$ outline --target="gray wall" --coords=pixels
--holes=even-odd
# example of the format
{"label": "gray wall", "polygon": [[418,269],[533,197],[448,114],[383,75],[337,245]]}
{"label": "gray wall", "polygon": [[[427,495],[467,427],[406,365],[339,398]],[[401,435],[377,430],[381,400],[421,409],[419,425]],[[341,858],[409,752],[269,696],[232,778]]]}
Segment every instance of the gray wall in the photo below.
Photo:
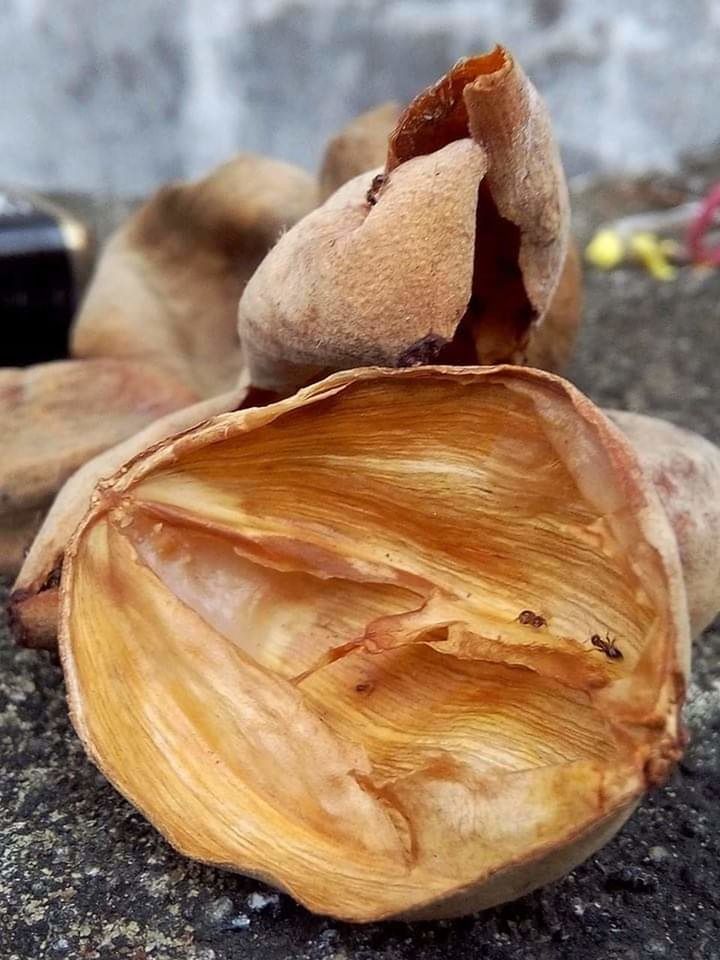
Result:
{"label": "gray wall", "polygon": [[103,189],[119,193],[138,192],[174,176],[196,174],[240,148],[270,153],[314,168],[326,137],[355,112],[390,96],[403,100],[434,79],[457,57],[504,41],[515,52],[549,101],[570,173],[606,168],[671,167],[679,150],[720,141],[720,0],[408,0],[0,0],[0,180],[42,187]]}

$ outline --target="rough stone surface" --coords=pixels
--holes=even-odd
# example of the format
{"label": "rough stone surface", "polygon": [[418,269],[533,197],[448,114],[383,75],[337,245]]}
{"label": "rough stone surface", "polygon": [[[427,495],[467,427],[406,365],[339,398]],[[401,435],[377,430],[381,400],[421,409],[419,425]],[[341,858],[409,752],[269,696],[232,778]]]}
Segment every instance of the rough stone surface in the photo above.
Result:
{"label": "rough stone surface", "polygon": [[139,193],[168,178],[198,174],[238,149],[266,152],[315,169],[326,138],[354,114],[390,97],[405,101],[444,72],[455,59],[502,42],[514,50],[548,101],[570,172],[671,166],[679,150],[715,143],[720,132],[716,99],[720,14],[716,0],[656,0],[652,3],[602,0],[318,0],[4,0],[0,4],[0,180],[33,186]]}
{"label": "rough stone surface", "polygon": [[[255,881],[183,860],[110,786],[85,757],[68,722],[61,670],[51,655],[13,649],[4,630],[0,639],[0,959],[11,960],[424,960],[640,960],[647,958],[710,960],[720,957],[720,833],[717,828],[720,774],[720,621],[695,643],[694,684],[686,716],[691,735],[689,750],[668,785],[647,797],[621,834],[593,859],[556,884],[512,904],[462,920],[410,925],[396,923],[355,928],[316,917]],[[586,319],[571,377],[600,403],[659,414],[720,442],[720,275],[684,269],[674,283],[660,284],[636,270],[588,274]],[[599,219],[613,215],[613,190],[589,190],[580,200],[580,214],[592,199]]]}

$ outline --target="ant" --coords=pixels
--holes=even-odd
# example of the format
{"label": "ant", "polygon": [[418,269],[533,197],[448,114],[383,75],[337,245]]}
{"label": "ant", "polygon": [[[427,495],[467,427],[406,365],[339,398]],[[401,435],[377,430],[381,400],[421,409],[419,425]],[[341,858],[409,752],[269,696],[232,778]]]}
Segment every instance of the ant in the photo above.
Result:
{"label": "ant", "polygon": [[516,619],[516,621],[524,625],[529,625],[536,629],[540,628],[547,625],[547,622],[545,618],[531,610],[523,610]]}
{"label": "ant", "polygon": [[380,190],[387,180],[387,174],[378,174],[373,178],[370,189],[366,192],[366,202],[372,206],[377,203],[377,195]]}
{"label": "ant", "polygon": [[612,639],[606,634],[606,639],[602,639],[599,634],[594,634],[589,638],[592,645],[603,652],[609,659],[623,659],[623,654],[616,646],[616,641]]}

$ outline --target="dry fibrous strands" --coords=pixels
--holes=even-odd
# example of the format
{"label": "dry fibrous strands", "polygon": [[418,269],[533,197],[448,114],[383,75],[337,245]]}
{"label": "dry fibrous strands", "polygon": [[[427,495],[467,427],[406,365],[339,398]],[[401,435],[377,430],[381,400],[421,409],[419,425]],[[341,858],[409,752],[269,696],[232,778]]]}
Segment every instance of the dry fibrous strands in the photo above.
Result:
{"label": "dry fibrous strands", "polygon": [[79,357],[113,356],[151,360],[194,390],[198,398],[217,395],[234,387],[242,364],[237,328],[237,303],[246,282],[284,228],[296,222],[317,204],[317,184],[311,176],[296,167],[265,157],[242,153],[198,182],[170,184],[162,188],[116,232],[107,245],[72,332],[72,353]]}
{"label": "dry fibrous strands", "polygon": [[526,368],[411,368],[343,372],[276,405],[224,415],[145,452],[101,488],[65,555],[61,647],[73,720],[86,749],[112,782],[186,855],[262,877],[314,910],[353,921],[458,915],[520,895],[570,869],[618,830],[646,788],[663,780],[682,749],[679,717],[689,665],[688,605],[678,549],[667,515],[627,438],[588,400],[562,379]]}
{"label": "dry fibrous strands", "polygon": [[523,361],[530,350],[562,364],[577,327],[578,296],[564,298],[570,312],[562,318],[562,347],[542,353],[541,342],[550,331],[543,324],[564,267],[568,246],[568,201],[565,181],[544,103],[508,52],[498,47],[491,54],[463,60],[406,108],[390,138],[385,169],[356,177],[288,232],[264,260],[247,286],[239,310],[240,333],[253,385],[284,394],[329,370],[371,364],[401,366],[438,361],[461,363]]}
{"label": "dry fibrous strands", "polygon": [[196,398],[192,391],[159,368],[146,363],[106,359],[101,360],[48,363],[26,368],[8,368],[0,370],[0,434],[3,438],[2,465],[0,472],[0,569],[5,573],[17,571],[26,548],[58,489],[78,467],[107,447],[119,442],[168,412],[193,402]]}
{"label": "dry fibrous strands", "polygon": [[[720,456],[717,447],[701,436],[652,417],[612,409],[606,412],[628,437],[649,480],[655,485],[677,539],[687,582],[692,636],[697,636],[712,620],[719,605],[720,585]],[[242,381],[233,392],[165,416],[138,434],[91,460],[67,482],[51,509],[26,558],[9,603],[17,637],[25,645],[54,648],[57,641],[58,585],[64,547],[88,508],[93,490],[101,478],[112,475],[128,460],[154,445],[215,415],[257,404],[255,396]]]}
{"label": "dry fibrous strands", "polygon": [[[236,344],[227,319],[229,298],[246,273],[225,248],[226,237],[245,236],[245,246],[233,252],[254,251],[252,236],[270,244],[281,217],[289,222],[303,212],[312,193],[305,176],[269,162],[258,171],[259,160],[242,157],[195,185],[172,185],[161,192],[122,229],[110,245],[81,314],[74,347],[87,354],[95,350],[125,352],[153,357],[203,392],[213,370],[219,384],[237,361]],[[374,235],[391,271],[387,296],[402,288],[409,261],[394,248],[396,230],[409,235],[416,259],[409,274],[423,278],[407,299],[408,310],[420,307],[420,319],[409,321],[409,330],[431,322],[423,290],[436,284],[437,274],[460,270],[473,294],[484,276],[490,299],[515,328],[513,300],[518,290],[518,265],[501,263],[503,257],[474,269],[473,238],[485,237],[493,251],[496,245],[495,227],[505,236],[508,224],[493,213],[486,223],[480,213],[488,214],[487,186],[476,170],[490,162],[505,163],[507,150],[494,127],[480,145],[470,138],[467,123],[463,140],[448,145],[473,156],[471,166],[446,163],[447,221],[451,236],[430,232],[430,246],[413,242],[434,224],[435,212],[413,198],[414,174],[406,183],[399,225],[385,200],[372,208],[387,211],[387,216],[373,227],[364,244],[371,251]],[[520,107],[527,112],[528,142],[514,168],[529,179],[538,162],[557,189],[562,222],[553,243],[563,248],[566,234],[564,184],[541,103],[509,56],[498,50],[492,55],[462,62],[434,88],[419,97],[404,113],[391,140],[389,166],[397,167],[400,150],[420,152],[433,143],[457,136],[456,119],[466,111],[464,93],[472,76],[488,87],[486,94],[497,99],[499,113]],[[263,286],[271,301],[288,297],[298,285],[312,301],[304,313],[291,310],[292,335],[260,317],[261,329],[254,341],[262,352],[270,336],[276,348],[270,380],[263,379],[252,359],[253,404],[290,393],[299,382],[319,376],[328,365],[327,341],[313,325],[302,327],[307,318],[316,316],[333,331],[334,343],[347,349],[340,365],[378,359],[372,351],[357,351],[358,341],[370,345],[389,317],[384,278],[371,267],[372,296],[357,314],[337,311],[323,299],[323,290],[310,289],[294,261],[278,286]],[[77,490],[89,491],[102,474],[86,471],[46,521],[16,584],[15,618],[26,641],[32,642],[34,617],[28,620],[19,607],[28,612],[36,594],[59,567],[65,537],[84,513]],[[579,308],[579,273],[571,250],[543,326],[546,336],[534,334],[526,345],[527,358],[539,366],[560,366],[572,345]],[[431,155],[402,163],[391,176],[401,178],[420,164],[421,197],[432,185],[426,164],[436,164]],[[358,291],[341,271],[334,270],[328,279],[334,297]],[[390,108],[382,108],[359,125],[364,131],[373,126],[378,145],[377,127],[387,124]],[[434,350],[420,331],[421,344],[404,359],[410,363],[430,358]],[[297,333],[316,362],[299,370],[296,363]],[[313,269],[323,269],[323,250],[307,248]],[[517,220],[548,217],[543,203],[538,210],[530,207]],[[490,310],[484,313],[482,337],[488,335],[494,324]],[[361,210],[368,210],[367,184],[362,180]],[[528,241],[543,232],[543,226],[527,231]],[[54,607],[44,599],[39,605],[44,615]],[[342,190],[327,206],[341,205]],[[455,295],[452,275],[445,290]],[[395,302],[396,319],[405,307]],[[349,258],[347,268],[363,267]],[[468,311],[461,327],[466,331],[470,316]],[[52,633],[43,627],[43,644]],[[208,295],[208,276],[215,279]]]}
{"label": "dry fibrous strands", "polygon": [[[168,184],[156,193],[123,224],[107,244],[72,331],[72,352],[87,362],[47,364],[27,371],[10,371],[0,374],[10,386],[0,393],[0,419],[7,421],[12,438],[5,450],[0,475],[0,492],[16,488],[19,494],[5,499],[0,526],[4,572],[16,573],[32,537],[55,494],[74,469],[169,412],[236,389],[242,366],[236,316],[238,299],[250,274],[283,230],[314,207],[318,188],[310,175],[285,163],[258,156],[240,155],[197,182]],[[62,504],[75,503],[71,518],[55,510],[41,532],[40,543],[57,542],[61,532],[68,536],[87,508],[74,495],[62,497]],[[37,564],[31,572],[24,568],[17,583],[24,600],[39,589]],[[44,557],[42,583],[52,573],[58,559],[54,554]],[[79,485],[90,491],[102,474],[86,478]],[[122,463],[110,454],[111,473]],[[35,493],[38,481],[43,486],[41,498]],[[53,609],[43,600],[41,610]]]}
{"label": "dry fibrous strands", "polygon": [[319,177],[320,199],[324,201],[349,180],[385,163],[389,138],[401,114],[401,106],[395,102],[386,102],[364,112],[356,117],[329,141],[324,154]]}

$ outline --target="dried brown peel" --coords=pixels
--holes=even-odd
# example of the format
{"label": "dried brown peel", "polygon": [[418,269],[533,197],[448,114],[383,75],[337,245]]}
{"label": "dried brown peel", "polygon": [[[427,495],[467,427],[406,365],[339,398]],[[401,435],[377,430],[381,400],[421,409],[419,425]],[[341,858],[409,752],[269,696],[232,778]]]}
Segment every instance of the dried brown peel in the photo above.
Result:
{"label": "dried brown peel", "polygon": [[692,636],[696,636],[712,621],[720,608],[720,452],[717,447],[701,436],[661,420],[636,413],[614,410],[607,413],[627,436],[640,457],[647,474],[654,484],[676,535],[685,579]]}
{"label": "dried brown peel", "polygon": [[225,164],[200,181],[166,185],[126,222],[108,242],[74,326],[71,351],[78,357],[122,357],[154,362],[204,398],[232,389],[242,364],[237,329],[237,303],[248,278],[285,228],[309,212],[317,202],[317,182],[297,167],[264,157],[242,154]]}
{"label": "dried brown peel", "polygon": [[685,592],[676,541],[658,497],[627,440],[589,401],[563,380],[537,371],[502,367],[349,371],[271,406],[223,416],[143,453],[97,492],[92,509],[71,541],[63,570],[61,648],[73,721],[87,751],[112,781],[184,854],[263,878],[316,911],[353,921],[456,915],[512,898],[564,873],[614,834],[648,786],[661,781],[682,750],[679,715],[689,663],[689,632]]}
{"label": "dried brown peel", "polygon": [[[384,171],[365,173],[349,183],[287,233],[265,259],[247,286],[239,308],[239,330],[253,384],[285,394],[326,371],[375,363],[394,367],[439,361],[464,364],[523,360],[543,328],[543,320],[553,299],[566,258],[569,220],[567,189],[544,103],[508,52],[498,48],[490,54],[461,61],[433,87],[418,96],[403,113],[391,137]],[[545,355],[562,364],[573,341],[578,315],[570,313],[559,346]],[[571,311],[579,305],[568,299]]]}
{"label": "dried brown peel", "polygon": [[319,179],[321,201],[325,200],[347,181],[364,172],[383,164],[387,155],[388,141],[401,113],[400,104],[387,101],[357,116],[329,141],[324,154]]}
{"label": "dried brown peel", "polygon": [[534,328],[526,350],[527,365],[541,369],[558,371],[564,368],[573,352],[582,313],[582,264],[579,250],[576,242],[572,236],[568,244],[568,250],[557,288],[541,324]]}
{"label": "dried brown peel", "polygon": [[18,571],[23,554],[57,490],[78,467],[101,451],[135,433],[155,419],[196,400],[196,396],[190,389],[150,364],[108,359],[49,363],[23,368],[0,369],[0,434],[3,438],[3,454],[0,472],[0,568],[4,574]]}
{"label": "dried brown peel", "polygon": [[[320,176],[321,200],[325,200],[347,182],[366,171],[370,171],[362,185],[383,173],[390,137],[399,117],[400,109],[396,104],[387,103],[359,115],[328,143]],[[581,261],[576,242],[570,237],[566,256],[555,293],[540,325],[536,325],[527,346],[526,359],[529,366],[550,370],[561,370],[572,353],[582,312],[582,276]],[[413,149],[413,143],[407,144],[407,137],[412,135],[412,127],[408,128],[411,118],[421,119],[429,112],[416,100],[414,114],[405,114],[405,127],[398,130],[393,142],[407,153]],[[474,348],[471,343],[468,351],[471,357]],[[397,163],[395,152],[391,162]],[[456,332],[455,340],[461,339]]]}
{"label": "dried brown peel", "polygon": [[191,405],[155,419],[146,427],[85,463],[66,482],[52,504],[25,558],[9,601],[9,609],[14,633],[19,642],[27,646],[52,648],[56,647],[58,607],[58,581],[65,548],[70,538],[89,508],[93,492],[100,481],[114,474],[129,460],[145,450],[179,432],[192,427],[217,414],[240,408],[247,399],[247,387],[242,379],[234,390],[220,396]]}

